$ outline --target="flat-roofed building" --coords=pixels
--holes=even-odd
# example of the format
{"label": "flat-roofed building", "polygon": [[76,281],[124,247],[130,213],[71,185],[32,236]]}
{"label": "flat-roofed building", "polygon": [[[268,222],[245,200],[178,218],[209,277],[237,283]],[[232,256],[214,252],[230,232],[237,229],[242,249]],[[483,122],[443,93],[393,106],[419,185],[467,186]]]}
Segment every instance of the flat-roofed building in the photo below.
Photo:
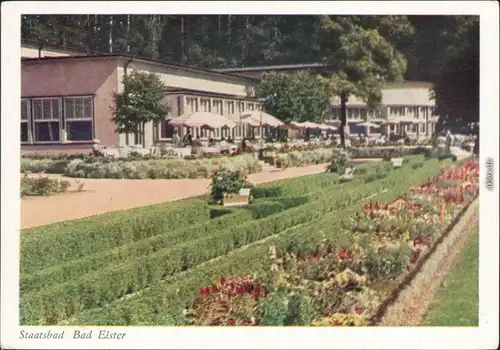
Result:
{"label": "flat-roofed building", "polygon": [[[22,152],[27,153],[33,152],[72,153],[90,152],[94,139],[99,139],[101,144],[109,146],[131,144],[139,144],[146,148],[158,143],[167,142],[171,139],[172,128],[168,123],[168,119],[198,111],[211,111],[235,120],[244,112],[258,109],[260,105],[253,97],[256,80],[249,78],[176,64],[118,54],[103,55],[64,56],[22,59],[21,86],[21,134]],[[156,73],[169,89],[168,102],[172,109],[164,121],[157,124],[149,123],[139,133],[132,135],[117,134],[112,119],[113,94],[123,92],[123,76],[135,70]],[[245,131],[238,127],[232,130],[232,137],[239,138]],[[219,137],[228,136],[225,130],[214,130]],[[193,132],[201,134],[201,129]],[[186,131],[183,127],[181,134]]]}
{"label": "flat-roofed building", "polygon": [[[381,120],[395,122],[379,128],[371,128],[372,133],[394,133],[401,134],[405,132],[411,136],[425,137],[433,134],[437,120],[435,100],[431,98],[432,83],[426,82],[406,81],[401,83],[389,83],[382,89],[382,102],[377,111],[371,111],[363,100],[354,96],[350,96],[347,103],[347,122],[351,133],[361,133],[366,130],[357,124],[370,120],[380,122]],[[331,72],[327,64],[317,63],[306,63],[302,64],[280,65],[217,69],[216,71],[235,74],[246,77],[261,78],[263,74],[271,72],[284,73],[292,73],[300,71],[307,71],[313,74],[328,76]],[[331,100],[331,110],[325,112],[326,120],[338,120],[340,116],[340,98],[334,95]]]}

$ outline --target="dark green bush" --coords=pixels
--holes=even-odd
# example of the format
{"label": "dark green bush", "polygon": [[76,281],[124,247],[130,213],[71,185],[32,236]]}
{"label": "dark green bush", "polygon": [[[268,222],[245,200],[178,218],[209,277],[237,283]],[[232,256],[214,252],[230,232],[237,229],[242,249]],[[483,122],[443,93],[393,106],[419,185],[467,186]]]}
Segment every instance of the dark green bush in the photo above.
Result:
{"label": "dark green bush", "polygon": [[246,180],[246,176],[240,171],[231,171],[226,169],[222,169],[213,172],[211,179],[212,178],[210,197],[211,203],[220,203],[223,199],[225,194],[236,194],[243,188],[250,188],[254,187],[251,183]]}
{"label": "dark green bush", "polygon": [[346,172],[345,171],[349,164],[349,160],[348,156],[344,153],[340,153],[338,154],[333,156],[331,162],[327,167],[327,172],[333,173],[335,174],[342,175]]}

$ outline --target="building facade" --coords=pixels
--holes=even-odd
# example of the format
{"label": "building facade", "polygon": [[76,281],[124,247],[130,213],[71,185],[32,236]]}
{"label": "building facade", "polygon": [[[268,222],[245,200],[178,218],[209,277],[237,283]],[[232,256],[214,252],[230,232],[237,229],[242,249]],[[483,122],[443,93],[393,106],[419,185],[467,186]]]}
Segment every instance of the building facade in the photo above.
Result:
{"label": "building facade", "polygon": [[[36,152],[67,153],[89,152],[92,148],[94,138],[107,146],[139,144],[146,148],[156,143],[168,142],[171,137],[172,129],[168,123],[168,119],[198,111],[211,111],[225,116],[236,121],[244,112],[259,109],[259,104],[253,97],[256,80],[233,75],[179,65],[121,55],[100,55],[98,56],[65,56],[22,59],[21,86],[21,146],[24,153]],[[134,70],[156,73],[169,89],[168,100],[171,110],[165,121],[154,125],[150,123],[133,135],[117,134],[112,119],[113,94],[123,92],[122,78]],[[233,137],[237,137],[245,132],[239,127],[232,131]],[[216,135],[226,135],[227,131],[215,130]],[[201,135],[201,129],[193,131]]]}
{"label": "building facade", "polygon": [[[374,134],[388,134],[392,133],[401,134],[405,133],[414,137],[429,137],[433,134],[438,117],[435,115],[436,109],[435,101],[429,96],[433,85],[427,82],[405,82],[401,83],[388,83],[382,91],[382,103],[376,111],[370,110],[362,99],[352,95],[347,102],[347,122],[351,133],[355,134],[368,132]],[[269,72],[292,73],[299,71],[305,71],[326,76],[330,73],[326,64],[316,63],[300,64],[220,69],[216,71],[235,74],[246,77],[259,78],[264,74]],[[331,110],[326,112],[325,119],[329,120],[338,121],[340,117],[340,99],[332,96],[331,103]],[[381,124],[381,127],[367,130],[358,124],[369,121]],[[382,124],[382,122],[392,122],[389,124]]]}
{"label": "building facade", "polygon": [[[389,83],[382,91],[382,101],[380,106],[375,110],[369,109],[364,101],[354,96],[350,97],[347,103],[347,123],[352,134],[365,133],[365,128],[357,125],[366,121],[372,122],[382,125],[378,128],[372,128],[368,130],[368,134],[406,134],[410,136],[422,138],[429,137],[433,134],[437,120],[435,103],[429,96],[432,88],[432,84],[425,82],[405,82],[401,83]],[[337,96],[332,99],[332,108],[328,116],[329,119],[338,120],[340,117],[340,100]]]}

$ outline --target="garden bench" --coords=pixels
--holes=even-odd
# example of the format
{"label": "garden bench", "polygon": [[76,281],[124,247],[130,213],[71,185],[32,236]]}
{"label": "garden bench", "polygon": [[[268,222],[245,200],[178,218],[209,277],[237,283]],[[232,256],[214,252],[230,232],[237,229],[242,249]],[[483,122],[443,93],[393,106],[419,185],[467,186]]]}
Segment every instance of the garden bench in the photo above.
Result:
{"label": "garden bench", "polygon": [[391,158],[391,163],[392,161],[393,168],[398,168],[402,167],[403,162],[403,158]]}

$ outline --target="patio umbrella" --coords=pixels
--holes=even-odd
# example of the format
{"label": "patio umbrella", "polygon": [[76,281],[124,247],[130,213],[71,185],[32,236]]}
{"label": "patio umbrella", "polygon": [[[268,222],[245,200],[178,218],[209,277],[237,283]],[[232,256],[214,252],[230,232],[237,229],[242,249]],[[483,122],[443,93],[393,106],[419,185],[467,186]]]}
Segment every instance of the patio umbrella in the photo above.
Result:
{"label": "patio umbrella", "polygon": [[380,125],[374,123],[368,122],[365,122],[357,124],[358,126],[367,127],[365,128],[379,127]]}
{"label": "patio umbrella", "polygon": [[243,114],[242,117],[244,119],[248,118],[252,119],[257,122],[258,127],[261,123],[262,120],[262,125],[267,125],[273,127],[278,127],[284,124],[282,121],[275,117],[263,111],[254,111],[252,112]]}
{"label": "patio umbrella", "polygon": [[322,127],[320,125],[313,122],[305,122],[301,123],[292,123],[298,127],[303,128],[317,129],[321,129]]}
{"label": "patio umbrella", "polygon": [[325,124],[321,124],[322,129],[326,130],[330,130],[334,131],[338,130],[338,128],[334,126]]}
{"label": "patio umbrella", "polygon": [[260,124],[260,122],[253,119],[249,117],[247,117],[240,120],[242,121],[237,123],[245,124],[249,125],[253,127],[258,127]]}
{"label": "patio umbrella", "polygon": [[199,127],[218,128],[226,127],[231,128],[236,127],[236,123],[220,115],[208,112],[196,112],[189,115],[185,115],[175,118],[171,119],[170,124],[174,126]]}

